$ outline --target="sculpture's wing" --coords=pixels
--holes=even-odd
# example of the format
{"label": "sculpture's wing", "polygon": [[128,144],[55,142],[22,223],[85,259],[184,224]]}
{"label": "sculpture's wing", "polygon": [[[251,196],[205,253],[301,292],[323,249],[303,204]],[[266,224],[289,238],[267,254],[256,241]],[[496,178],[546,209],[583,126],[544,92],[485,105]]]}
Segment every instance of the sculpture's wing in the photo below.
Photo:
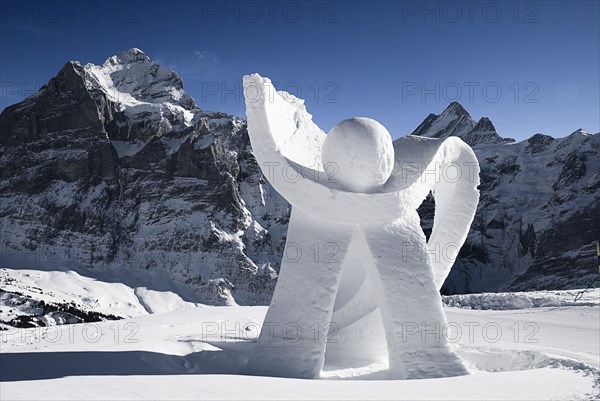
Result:
{"label": "sculpture's wing", "polygon": [[411,190],[420,201],[432,190],[435,201],[435,215],[432,233],[428,241],[429,254],[433,267],[436,285],[441,288],[465,240],[474,217],[479,198],[479,166],[476,156],[470,147],[458,137],[451,137],[444,139],[433,139],[414,136],[406,136],[394,142],[396,155],[394,170],[386,186],[386,191],[399,190]]}
{"label": "sculpture's wing", "polygon": [[433,191],[435,202],[435,215],[432,233],[428,242],[428,247],[433,267],[437,288],[440,289],[448,275],[453,265],[461,247],[466,239],[475,214],[479,198],[479,165],[475,154],[467,144],[457,137],[446,138],[436,153],[434,168],[437,172],[433,186]]}

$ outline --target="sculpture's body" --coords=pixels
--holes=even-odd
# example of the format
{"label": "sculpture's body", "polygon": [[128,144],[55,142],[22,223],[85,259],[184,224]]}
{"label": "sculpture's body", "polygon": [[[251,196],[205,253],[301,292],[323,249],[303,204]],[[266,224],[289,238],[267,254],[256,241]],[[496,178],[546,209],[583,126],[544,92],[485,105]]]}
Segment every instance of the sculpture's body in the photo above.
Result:
{"label": "sculpture's body", "polygon": [[[418,378],[453,376],[467,373],[463,363],[444,339],[446,321],[439,291],[466,237],[478,200],[478,164],[472,150],[458,138],[442,140],[408,137],[396,142],[393,171],[386,159],[390,151],[380,124],[368,119],[345,120],[329,132],[358,146],[371,146],[344,136],[363,126],[378,149],[376,160],[382,165],[372,174],[355,175],[352,181],[352,162],[330,160],[324,167],[321,158],[328,159],[345,156],[345,143],[333,138],[324,144],[326,136],[312,121],[301,100],[284,93],[277,94],[269,81],[255,74],[244,78],[249,133],[256,159],[273,187],[292,204],[292,211],[284,256],[276,289],[255,349],[245,369],[245,373],[304,378],[318,378],[325,359],[336,366],[358,366],[388,358],[391,378]],[[436,203],[434,227],[429,241],[424,237],[416,210],[430,191],[434,191]]]}

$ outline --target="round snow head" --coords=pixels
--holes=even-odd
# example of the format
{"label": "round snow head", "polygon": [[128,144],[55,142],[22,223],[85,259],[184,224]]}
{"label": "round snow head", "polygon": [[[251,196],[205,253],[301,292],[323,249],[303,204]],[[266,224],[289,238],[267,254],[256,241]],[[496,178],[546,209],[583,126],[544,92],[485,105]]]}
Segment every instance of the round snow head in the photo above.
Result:
{"label": "round snow head", "polygon": [[391,136],[385,127],[373,119],[360,117],[343,120],[336,124],[327,135],[322,148],[322,163],[332,179],[337,179],[345,189],[355,192],[368,192],[387,181],[392,171],[394,164],[394,150]]}

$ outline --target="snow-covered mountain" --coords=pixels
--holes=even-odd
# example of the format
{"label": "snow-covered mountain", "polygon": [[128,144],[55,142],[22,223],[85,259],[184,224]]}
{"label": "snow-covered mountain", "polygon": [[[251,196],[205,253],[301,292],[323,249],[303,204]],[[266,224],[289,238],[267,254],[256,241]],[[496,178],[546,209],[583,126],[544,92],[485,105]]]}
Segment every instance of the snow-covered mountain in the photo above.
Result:
{"label": "snow-covered mountain", "polygon": [[[483,116],[476,124],[461,105],[454,101],[440,115],[430,114],[412,134],[440,138],[453,135],[460,137],[472,146],[478,158],[481,169],[480,203],[466,243],[461,250],[459,257],[442,291],[446,293],[461,293],[504,290],[563,289],[584,287],[598,275],[594,241],[600,239],[600,135],[591,135],[580,129],[566,137],[557,139],[543,134],[536,134],[527,140],[516,143],[513,139],[500,137],[489,119]],[[420,208],[425,230],[430,229],[433,215],[433,202],[429,200]]]}
{"label": "snow-covered mountain", "polygon": [[107,59],[102,66],[69,62],[35,95],[4,110],[0,116],[1,173],[0,198],[2,265],[12,267],[30,267],[54,270],[81,268],[82,274],[156,290],[172,290],[188,300],[213,304],[231,303],[233,299],[242,304],[267,303],[273,290],[284,241],[289,206],[263,178],[250,150],[245,121],[223,113],[202,111],[184,90],[182,80],[176,73],[153,62],[140,50],[132,49]]}
{"label": "snow-covered mountain", "polygon": [[[274,288],[286,234],[290,206],[264,179],[251,151],[245,120],[226,114],[201,110],[185,90],[178,74],[153,62],[137,48],[109,58],[102,66],[69,62],[38,93],[0,113],[0,242],[2,267],[41,269],[51,271],[76,270],[79,275],[110,282],[121,282],[140,293],[144,291],[172,291],[186,302],[267,304]],[[600,136],[578,131],[561,140],[539,134],[519,143],[499,136],[490,120],[484,117],[476,123],[461,105],[453,102],[441,115],[430,114],[412,134],[433,137],[460,136],[474,148],[482,167],[481,201],[473,226],[459,259],[443,290],[447,293],[512,289],[566,289],[583,287],[596,273],[592,243],[599,236]],[[425,232],[431,224],[432,205],[426,202],[421,209]]]}
{"label": "snow-covered mountain", "polygon": [[439,115],[433,114],[429,114],[426,118],[415,130],[411,135],[415,135],[424,136],[432,138],[446,138],[450,136],[458,136],[470,145],[481,144],[493,144],[514,142],[513,138],[502,138],[496,131],[492,123],[487,117],[482,117],[477,123],[473,120],[468,112],[457,102],[453,102]]}

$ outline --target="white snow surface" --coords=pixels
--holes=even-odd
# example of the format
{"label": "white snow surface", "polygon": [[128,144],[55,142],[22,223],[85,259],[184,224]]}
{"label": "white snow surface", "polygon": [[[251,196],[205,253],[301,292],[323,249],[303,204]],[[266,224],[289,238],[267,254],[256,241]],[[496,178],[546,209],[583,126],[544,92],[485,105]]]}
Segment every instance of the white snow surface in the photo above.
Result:
{"label": "white snow surface", "polygon": [[[142,283],[133,286],[125,271],[113,276],[105,276],[103,280],[94,277],[86,276],[84,271],[77,272],[72,270],[52,271],[0,268],[0,290],[9,293],[17,293],[30,298],[48,303],[65,303],[74,305],[78,309],[84,311],[90,311],[114,315],[120,317],[135,317],[155,313],[194,308],[200,304],[185,301],[174,291],[162,291],[150,290]],[[21,314],[30,314],[31,311],[24,310],[6,303],[0,298],[0,320],[7,321]],[[0,327],[9,327],[1,324]]]}
{"label": "white snow surface", "polygon": [[[325,365],[320,380],[305,380],[239,375],[239,371],[253,346],[267,307],[205,307],[155,314],[117,321],[30,329],[12,329],[0,332],[1,358],[0,371],[2,399],[28,400],[171,399],[270,399],[304,399],[501,400],[591,400],[598,396],[600,367],[600,291],[596,289],[587,293],[585,299],[594,306],[549,307],[486,311],[446,308],[452,341],[469,368],[470,375],[438,379],[404,380],[388,380],[386,363],[344,369],[334,365]],[[512,295],[536,297],[539,293],[521,293]]]}
{"label": "white snow surface", "polygon": [[[74,302],[82,309],[128,316],[125,320],[23,329],[7,327],[0,334],[0,384],[2,399],[63,399],[67,400],[108,399],[462,399],[534,400],[549,399],[589,400],[598,394],[600,366],[600,289],[587,290],[578,301],[573,301],[579,290],[489,294],[472,294],[443,297],[445,304],[460,306],[445,308],[448,321],[444,331],[469,370],[470,375],[449,378],[400,381],[388,379],[386,361],[345,368],[327,359],[319,380],[304,380],[238,375],[252,350],[266,312],[267,307],[209,307],[182,302],[171,292],[147,291],[143,288],[132,288],[115,281],[103,281],[71,272],[1,269],[3,291],[15,291],[48,302]],[[341,332],[328,340],[328,347],[342,340]],[[0,307],[3,317],[8,308],[3,303]]]}

